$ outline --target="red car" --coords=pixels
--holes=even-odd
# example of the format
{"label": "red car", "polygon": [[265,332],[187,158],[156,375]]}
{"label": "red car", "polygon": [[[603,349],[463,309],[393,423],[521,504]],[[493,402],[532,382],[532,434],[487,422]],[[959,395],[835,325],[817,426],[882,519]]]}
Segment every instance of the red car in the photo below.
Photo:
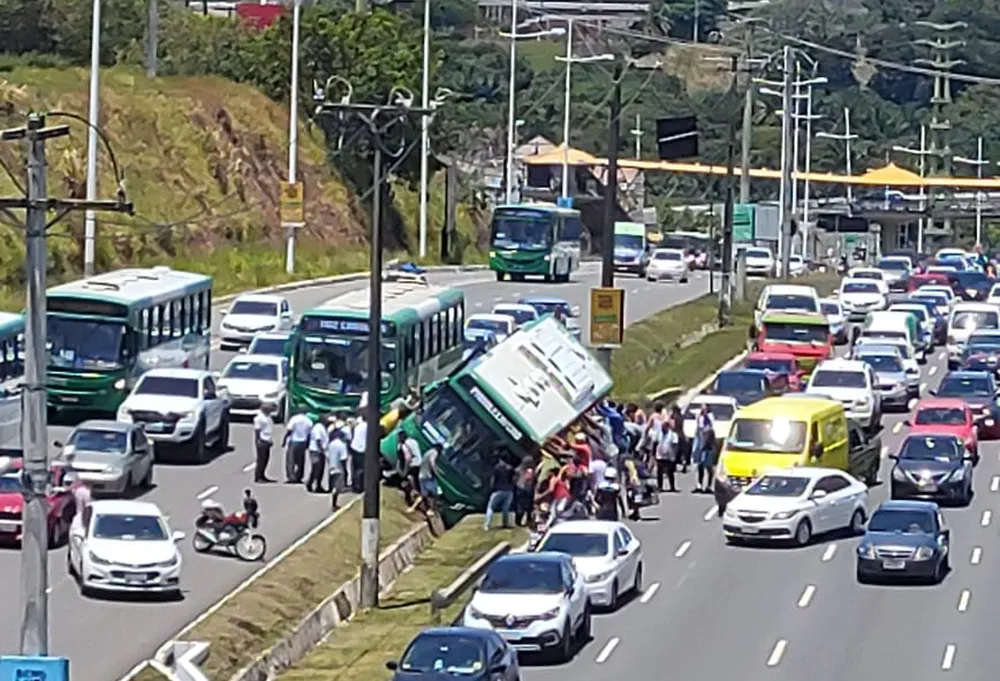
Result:
{"label": "red car", "polygon": [[979,457],[978,446],[978,421],[970,406],[964,400],[953,398],[935,398],[921,400],[918,404],[911,420],[905,422],[911,434],[950,434],[960,439],[973,457],[974,463],[978,462]]}
{"label": "red car", "polygon": [[911,276],[907,284],[907,292],[912,292],[926,285],[935,285],[952,286],[948,276],[942,273],[919,273]]}
{"label": "red car", "polygon": [[[0,542],[20,541],[22,534],[22,523],[23,501],[20,474],[22,463],[21,459],[10,459],[0,469],[0,527]],[[48,506],[48,533],[50,546],[58,546],[67,541],[76,506],[72,493],[67,487],[63,487],[65,470],[60,467],[53,467],[52,483],[46,496],[46,502]]]}
{"label": "red car", "polygon": [[753,352],[748,355],[743,363],[745,368],[762,370],[770,374],[786,376],[789,391],[800,391],[804,388],[805,372],[799,365],[796,356],[790,353],[768,352]]}

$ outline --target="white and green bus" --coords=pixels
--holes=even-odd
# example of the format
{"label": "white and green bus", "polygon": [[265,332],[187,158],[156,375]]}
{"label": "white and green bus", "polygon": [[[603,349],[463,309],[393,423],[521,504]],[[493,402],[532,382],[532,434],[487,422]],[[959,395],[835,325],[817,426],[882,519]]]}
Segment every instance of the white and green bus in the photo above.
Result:
{"label": "white and green bus", "polygon": [[[289,406],[292,410],[304,409],[316,415],[356,410],[367,387],[369,289],[365,287],[339,296],[303,313],[293,338],[289,380]],[[432,286],[418,281],[383,282],[382,323],[382,389],[380,401],[384,411],[394,399],[406,395],[410,388],[422,386],[446,376],[462,359],[465,310],[464,294],[461,289]]]}
{"label": "white and green bus", "polygon": [[0,448],[21,449],[21,400],[24,371],[24,336],[25,324],[23,315],[0,311]]}
{"label": "white and green bus", "polygon": [[96,412],[115,413],[137,379],[151,368],[208,368],[210,355],[212,279],[206,275],[177,271],[164,266],[147,269],[124,269],[53,287],[47,291],[48,405],[55,412]]}
{"label": "white and green bus", "polygon": [[489,266],[500,282],[507,276],[518,282],[528,276],[540,276],[546,281],[567,282],[580,265],[583,227],[579,211],[543,203],[520,204],[495,207],[491,220],[490,235]]}

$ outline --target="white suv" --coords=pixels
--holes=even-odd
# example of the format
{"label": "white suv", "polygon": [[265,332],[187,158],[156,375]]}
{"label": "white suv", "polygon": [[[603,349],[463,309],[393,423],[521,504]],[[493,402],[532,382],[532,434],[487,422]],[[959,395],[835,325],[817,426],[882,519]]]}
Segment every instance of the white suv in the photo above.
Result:
{"label": "white suv", "polygon": [[872,432],[877,431],[881,424],[882,414],[881,397],[877,390],[878,380],[873,368],[868,364],[859,360],[834,359],[821,362],[814,371],[806,389],[806,394],[822,396],[842,403],[849,418],[853,419]]}
{"label": "white suv", "polygon": [[182,446],[194,462],[205,462],[209,444],[221,453],[228,447],[230,427],[230,403],[227,389],[218,387],[211,372],[193,369],[154,369],[144,374],[120,407],[117,416],[119,422],[142,424],[148,438],[158,444]]}
{"label": "white suv", "polygon": [[293,327],[293,312],[287,299],[281,296],[268,294],[246,294],[238,297],[230,308],[224,312],[220,327],[220,349],[238,349],[249,345],[257,333],[264,332],[289,331]]}

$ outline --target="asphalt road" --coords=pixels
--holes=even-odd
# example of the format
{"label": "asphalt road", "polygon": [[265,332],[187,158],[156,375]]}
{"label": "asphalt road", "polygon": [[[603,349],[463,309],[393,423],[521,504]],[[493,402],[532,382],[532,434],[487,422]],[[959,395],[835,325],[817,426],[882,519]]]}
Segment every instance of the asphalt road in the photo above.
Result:
{"label": "asphalt road", "polygon": [[[50,653],[70,658],[74,681],[109,681],[120,677],[139,661],[152,655],[157,648],[260,567],[225,557],[194,555],[187,539],[181,543],[184,562],[184,600],[177,602],[117,600],[89,600],[81,597],[66,571],[66,548],[50,552]],[[170,518],[174,528],[190,533],[202,496],[212,496],[228,507],[238,503],[241,489],[251,483],[252,433],[249,424],[233,424],[231,451],[202,466],[157,466],[154,489],[143,497],[158,504]],[[599,284],[597,263],[587,263],[569,284],[546,284],[539,282],[498,283],[490,272],[431,274],[430,281],[465,288],[468,313],[488,312],[494,303],[534,294],[560,295],[579,307],[586,318],[590,287]],[[268,538],[270,556],[276,555],[318,523],[330,510],[327,496],[310,495],[299,485],[255,485],[262,510],[262,530]],[[631,323],[666,307],[700,295],[708,290],[708,276],[699,273],[686,285],[669,283],[651,284],[625,275],[617,281],[627,290],[626,317]],[[19,638],[19,611],[20,553],[15,549],[0,550],[0,573],[7,589],[2,608],[8,615],[0,619],[0,653],[17,653]],[[360,286],[357,282],[285,293],[297,313],[336,295]],[[213,353],[212,370],[222,370],[234,353]],[[284,479],[281,455],[271,458],[270,477]],[[68,427],[51,427],[50,436],[52,442],[66,437]]]}
{"label": "asphalt road", "polygon": [[[645,593],[613,613],[594,617],[594,638],[569,664],[558,666],[529,666],[524,669],[524,681],[602,681],[648,677],[651,669],[668,669],[674,678],[810,681],[883,678],[933,679],[948,671],[967,679],[993,678],[996,669],[994,616],[1000,606],[993,569],[1000,564],[996,525],[1000,519],[1000,442],[981,442],[981,461],[974,472],[975,498],[970,507],[944,510],[953,538],[952,569],[942,584],[934,586],[864,586],[856,584],[854,570],[856,538],[831,538],[804,548],[736,547],[725,545],[712,497],[693,494],[693,474],[684,475],[680,494],[663,496],[659,507],[648,511],[650,518],[633,524],[644,545]],[[906,413],[885,416],[882,454],[895,453],[905,433]],[[934,388],[947,370],[940,348],[922,370],[926,387]],[[887,484],[870,490],[870,510],[888,496]],[[883,460],[880,480],[888,480],[891,461]]]}

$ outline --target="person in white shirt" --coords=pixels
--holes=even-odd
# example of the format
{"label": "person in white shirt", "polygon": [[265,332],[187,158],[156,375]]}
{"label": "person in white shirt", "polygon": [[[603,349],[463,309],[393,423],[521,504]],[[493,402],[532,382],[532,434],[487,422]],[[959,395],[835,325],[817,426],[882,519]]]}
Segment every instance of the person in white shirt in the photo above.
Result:
{"label": "person in white shirt", "polygon": [[338,502],[339,494],[343,491],[346,474],[346,468],[349,458],[348,448],[346,443],[349,433],[344,423],[334,420],[330,428],[326,454],[328,469],[329,485],[331,496],[331,506],[334,511],[339,508]]}
{"label": "person in white shirt", "polygon": [[274,482],[265,475],[269,463],[273,441],[273,420],[271,415],[272,405],[263,402],[253,421],[253,425],[255,449],[255,472],[254,481],[258,483]]}
{"label": "person in white shirt", "polygon": [[310,465],[310,469],[306,486],[308,491],[313,492],[324,493],[323,486],[323,480],[326,462],[326,452],[329,441],[328,427],[320,418],[312,428],[308,446]]}
{"label": "person in white shirt", "polygon": [[308,449],[311,432],[313,428],[313,422],[304,410],[300,410],[286,423],[286,430],[282,444],[286,448],[285,463],[285,469],[286,483],[297,484],[303,482],[306,453]]}
{"label": "person in white shirt", "polygon": [[362,493],[364,486],[364,465],[367,437],[367,423],[364,417],[360,416],[354,425],[349,447],[350,451],[351,479],[351,489],[356,493]]}

